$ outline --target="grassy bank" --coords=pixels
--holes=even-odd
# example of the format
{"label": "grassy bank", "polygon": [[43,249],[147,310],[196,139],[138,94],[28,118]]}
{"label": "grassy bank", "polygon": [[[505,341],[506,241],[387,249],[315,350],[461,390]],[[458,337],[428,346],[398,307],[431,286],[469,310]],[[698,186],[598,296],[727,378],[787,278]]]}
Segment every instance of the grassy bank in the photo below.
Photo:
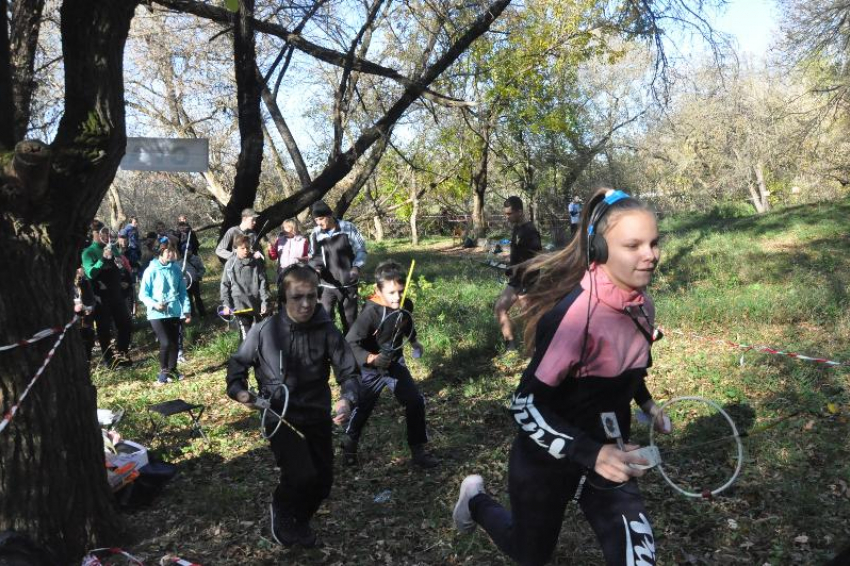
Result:
{"label": "grassy bank", "polygon": [[[492,270],[451,248],[451,242],[433,240],[414,249],[403,241],[371,246],[370,267],[385,258],[417,262],[414,293],[417,323],[426,355],[409,363],[426,397],[432,443],[443,464],[433,472],[411,469],[405,444],[403,413],[387,392],[368,425],[362,447],[363,465],[354,470],[337,467],[333,493],[314,521],[323,544],[313,551],[280,549],[270,541],[266,508],[277,477],[271,454],[259,434],[257,416],[223,396],[224,364],[237,339],[219,319],[209,319],[188,330],[187,380],[158,390],[151,386],[156,372],[153,340],[147,327],[133,339],[145,356],[135,369],[116,373],[95,372],[101,407],[124,407],[128,415],[119,427],[125,436],[148,443],[150,428],[145,406],[176,397],[206,405],[203,423],[211,442],[187,438],[177,418],[154,446],[182,471],[151,508],[127,516],[135,539],[126,546],[150,563],[169,551],[205,564],[509,564],[480,530],[470,536],[458,536],[449,519],[459,481],[469,472],[483,473],[491,493],[505,498],[507,455],[515,431],[505,406],[523,367],[503,361],[491,307],[502,286]],[[652,472],[641,482],[654,523],[660,564],[819,564],[850,539],[850,468],[847,464],[848,371],[753,352],[745,353],[695,335],[769,346],[850,361],[847,284],[850,273],[850,202],[788,209],[751,218],[681,217],[664,220],[662,265],[651,289],[667,337],[655,346],[649,386],[658,399],[697,393],[733,408],[745,431],[800,410],[799,415],[747,440],[745,469],[735,488],[714,501],[690,501],[677,496]],[[555,564],[598,564],[601,559],[589,529],[574,508],[568,509]],[[216,306],[218,262],[206,259],[212,272],[203,285],[208,308]],[[391,489],[390,501],[376,504],[375,495]]]}

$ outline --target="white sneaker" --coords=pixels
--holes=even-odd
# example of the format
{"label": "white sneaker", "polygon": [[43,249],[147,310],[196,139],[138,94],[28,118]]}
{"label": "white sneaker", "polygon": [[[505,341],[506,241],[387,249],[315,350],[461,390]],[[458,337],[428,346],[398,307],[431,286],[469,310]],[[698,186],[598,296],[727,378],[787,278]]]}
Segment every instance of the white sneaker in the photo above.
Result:
{"label": "white sneaker", "polygon": [[477,523],[472,519],[469,507],[469,501],[476,495],[485,492],[483,480],[482,476],[476,474],[467,476],[461,484],[459,491],[459,498],[453,512],[453,518],[455,525],[459,532],[464,533],[469,533],[475,530]]}

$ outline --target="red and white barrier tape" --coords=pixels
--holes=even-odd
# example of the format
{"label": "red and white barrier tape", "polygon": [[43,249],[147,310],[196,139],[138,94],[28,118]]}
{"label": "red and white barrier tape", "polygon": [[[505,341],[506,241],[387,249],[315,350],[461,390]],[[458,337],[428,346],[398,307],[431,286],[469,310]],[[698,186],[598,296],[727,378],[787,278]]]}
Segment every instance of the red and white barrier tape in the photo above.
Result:
{"label": "red and white barrier tape", "polygon": [[[83,559],[81,566],[103,566],[103,562],[95,555],[107,553],[110,555],[118,555],[126,557],[129,563],[139,566],[144,566],[144,562],[120,548],[115,547],[109,548],[105,547],[89,551]],[[169,564],[176,564],[179,566],[202,566],[199,564],[187,561],[175,556],[168,554],[163,557],[158,563],[162,566]]]}
{"label": "red and white barrier tape", "polygon": [[0,434],[7,427],[14,417],[20,406],[51,360],[66,334],[68,329],[77,321],[78,317],[75,315],[64,327],[60,329],[61,333],[47,355],[43,362],[18,400],[16,404],[11,407],[3,416],[0,420]]}
{"label": "red and white barrier tape", "polygon": [[81,566],[102,566],[103,562],[94,554],[103,553],[108,553],[111,555],[120,555],[126,557],[129,563],[134,564],[139,566],[143,566],[143,563],[137,558],[123,550],[115,547],[109,548],[104,547],[92,550],[84,557]]}
{"label": "red and white barrier tape", "polygon": [[[55,327],[46,329],[36,332],[31,338],[21,340],[15,343],[3,346],[0,346],[0,352],[22,347],[26,347],[43,339],[63,331],[63,327]],[[77,316],[75,315],[74,319],[69,325],[73,323]]]}
{"label": "red and white barrier tape", "polygon": [[767,346],[751,345],[739,343],[724,339],[708,337],[694,333],[668,329],[659,327],[667,335],[674,334],[682,336],[695,338],[703,341],[712,342],[720,344],[744,351],[751,351],[774,355],[778,355],[804,361],[821,364],[834,367],[838,366],[845,367],[850,367],[850,362],[842,361],[836,361],[825,358],[809,356],[799,353],[781,350]]}

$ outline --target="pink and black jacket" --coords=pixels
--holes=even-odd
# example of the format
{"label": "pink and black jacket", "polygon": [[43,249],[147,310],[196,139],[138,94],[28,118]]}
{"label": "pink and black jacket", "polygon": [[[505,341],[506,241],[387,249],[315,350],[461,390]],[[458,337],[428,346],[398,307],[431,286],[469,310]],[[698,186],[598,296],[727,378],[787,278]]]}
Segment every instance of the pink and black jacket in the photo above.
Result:
{"label": "pink and black jacket", "polygon": [[520,428],[520,434],[538,445],[553,458],[576,463],[593,470],[598,453],[607,441],[600,417],[602,412],[615,412],[624,439],[628,440],[630,427],[630,405],[633,398],[640,406],[652,398],[644,381],[651,363],[650,345],[655,313],[653,302],[644,291],[626,291],[615,286],[595,264],[586,273],[580,284],[539,321],[537,329],[535,353],[512,399],[511,411]]}

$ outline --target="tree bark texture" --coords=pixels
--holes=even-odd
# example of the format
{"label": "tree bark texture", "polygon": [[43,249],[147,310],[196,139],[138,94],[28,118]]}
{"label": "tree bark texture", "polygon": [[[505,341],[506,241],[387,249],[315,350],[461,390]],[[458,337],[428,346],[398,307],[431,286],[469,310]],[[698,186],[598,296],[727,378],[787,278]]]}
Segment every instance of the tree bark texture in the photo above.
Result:
{"label": "tree bark texture", "polygon": [[[26,141],[17,145],[14,161],[0,177],[0,264],[14,267],[15,277],[0,277],[0,344],[10,344],[46,328],[62,326],[72,318],[70,290],[84,235],[115,174],[126,145],[124,116],[123,51],[137,0],[66,0],[60,11],[66,86],[65,108],[52,147]],[[96,396],[77,329],[72,326],[40,378],[0,438],[0,530],[19,529],[55,552],[62,563],[78,563],[86,550],[94,545],[114,545],[121,524],[105,474],[102,439],[96,417]],[[0,353],[0,413],[6,413],[22,394],[56,340],[55,335],[33,345]]]}
{"label": "tree bark texture", "polygon": [[9,24],[7,16],[8,8],[7,0],[0,0],[0,149],[10,151],[15,145],[14,128],[15,109],[13,99],[13,92],[10,45],[8,30]]}
{"label": "tree bark texture", "polygon": [[240,0],[240,10],[234,16],[234,68],[237,86],[238,121],[240,134],[240,153],[238,158],[233,191],[224,212],[224,219],[220,230],[219,237],[228,229],[241,221],[241,212],[244,208],[253,207],[259,183],[263,156],[263,142],[262,119],[260,105],[262,87],[260,78],[256,72],[256,50],[253,25],[254,0]]}
{"label": "tree bark texture", "polygon": [[35,57],[41,20],[45,0],[15,0],[12,4],[12,23],[10,42],[11,63],[13,76],[14,116],[14,138],[16,142],[22,140],[26,133],[29,121],[32,97],[35,89],[34,70]]}

